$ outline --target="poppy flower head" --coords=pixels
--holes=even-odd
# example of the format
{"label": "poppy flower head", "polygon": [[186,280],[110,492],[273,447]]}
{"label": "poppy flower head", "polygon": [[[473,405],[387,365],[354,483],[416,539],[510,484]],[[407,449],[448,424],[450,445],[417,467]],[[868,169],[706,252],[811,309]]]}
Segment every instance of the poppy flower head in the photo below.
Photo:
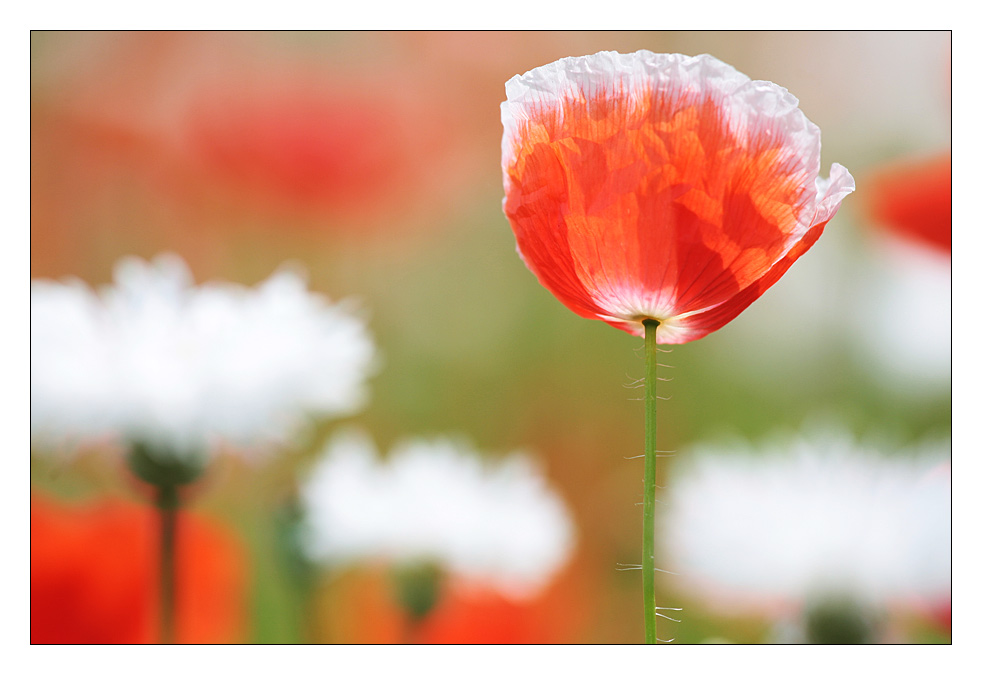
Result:
{"label": "poppy flower head", "polygon": [[260,195],[281,203],[302,208],[330,207],[342,210],[356,209],[386,196],[396,188],[402,168],[406,165],[404,141],[398,136],[400,129],[394,112],[386,108],[386,99],[314,92],[305,89],[274,91],[261,97],[248,91],[231,95],[239,98],[206,99],[191,109],[188,121],[188,139],[197,160],[219,179],[249,195]]}
{"label": "poppy flower head", "polygon": [[847,170],[833,164],[830,181],[820,180],[820,132],[797,107],[797,100],[783,88],[768,82],[754,81],[707,54],[695,57],[642,51],[625,55],[614,52],[564,59],[511,79],[506,85],[507,99],[502,105],[503,136],[504,210],[511,223],[520,256],[544,286],[579,315],[600,320],[640,336],[644,318],[659,319],[659,343],[681,343],[697,339],[724,325],[767,289],[812,244],[854,183]]}
{"label": "poppy flower head", "polygon": [[882,167],[870,176],[865,209],[874,221],[902,236],[950,255],[951,251],[952,211],[951,153],[949,151],[930,158],[900,162]]}
{"label": "poppy flower head", "polygon": [[[109,497],[82,504],[64,503],[45,494],[31,491],[30,627],[32,644],[119,644],[156,642],[159,638],[159,554],[156,536],[158,516],[152,507]],[[182,512],[178,520],[176,572],[178,579],[175,622],[179,643],[219,643],[240,641],[244,636],[247,580],[246,550],[238,536],[221,522],[193,512]]]}

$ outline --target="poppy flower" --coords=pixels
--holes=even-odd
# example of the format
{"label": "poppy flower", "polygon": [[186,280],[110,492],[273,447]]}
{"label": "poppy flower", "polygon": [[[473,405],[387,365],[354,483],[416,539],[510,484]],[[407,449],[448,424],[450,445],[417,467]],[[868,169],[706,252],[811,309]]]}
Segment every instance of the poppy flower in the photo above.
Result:
{"label": "poppy flower", "polygon": [[463,193],[482,189],[476,177],[488,165],[475,159],[475,138],[461,101],[473,105],[472,82],[448,88],[446,68],[437,73],[432,52],[405,35],[380,33],[324,34],[311,40],[269,33],[184,32],[122,32],[49,35],[31,42],[44,66],[32,76],[32,272],[50,276],[82,272],[79,249],[92,253],[93,241],[109,242],[106,250],[120,252],[119,241],[132,241],[134,221],[141,224],[135,232],[187,256],[195,269],[219,270],[225,241],[236,232],[275,230],[277,235],[371,237],[398,230],[409,233],[443,222],[459,211]]}
{"label": "poppy flower", "polygon": [[683,343],[698,339],[728,323],[773,284],[814,244],[846,195],[854,190],[854,179],[844,167],[833,163],[829,179],[820,179],[820,131],[797,107],[797,98],[773,83],[753,80],[711,56],[639,53],[602,52],[591,56],[566,58],[510,79],[506,85],[507,100],[502,104],[503,139],[504,209],[515,235],[520,256],[542,284],[570,309],[585,318],[599,319],[635,335],[644,335],[643,320],[658,319],[658,342]]}
{"label": "poppy flower", "polygon": [[947,153],[919,161],[910,161],[883,167],[869,178],[866,204],[869,214],[874,221],[905,237],[951,254],[952,211],[951,154]]}
{"label": "poppy flower", "polygon": [[[159,591],[156,534],[158,517],[154,508],[111,498],[80,505],[63,504],[39,493],[31,494],[31,642],[35,644],[108,644],[157,642]],[[179,542],[177,560],[178,589],[176,625],[178,641],[188,643],[220,643],[241,641],[245,615],[245,552],[239,540],[221,524],[196,514],[182,512],[178,527]]]}
{"label": "poppy flower", "polygon": [[419,642],[426,644],[542,644],[567,642],[571,640],[576,627],[577,602],[572,593],[556,586],[532,598],[520,599],[501,594],[494,589],[471,585],[460,584],[450,588],[446,598],[419,627],[418,634]]}
{"label": "poppy flower", "polygon": [[237,95],[243,100],[206,100],[195,105],[189,114],[188,131],[189,144],[203,168],[241,193],[242,197],[265,198],[276,204],[303,209],[313,209],[327,205],[340,211],[355,211],[378,204],[379,199],[399,192],[400,181],[409,177],[410,155],[396,114],[386,98],[355,100],[346,92],[315,94],[307,87],[296,87],[297,91],[269,92],[262,96],[245,91]]}

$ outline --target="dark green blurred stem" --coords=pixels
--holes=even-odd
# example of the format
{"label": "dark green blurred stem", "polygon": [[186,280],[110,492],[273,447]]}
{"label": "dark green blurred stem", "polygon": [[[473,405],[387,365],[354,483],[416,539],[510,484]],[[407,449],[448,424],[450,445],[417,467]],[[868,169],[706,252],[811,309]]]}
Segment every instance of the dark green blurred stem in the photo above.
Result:
{"label": "dark green blurred stem", "polygon": [[176,534],[178,503],[177,487],[173,485],[158,486],[157,503],[160,520],[160,641],[165,644],[173,644],[175,640],[175,612],[177,587],[176,562]]}
{"label": "dark green blurred stem", "polygon": [[131,449],[126,458],[130,469],[136,476],[156,489],[156,503],[160,518],[160,610],[161,614],[160,633],[162,643],[173,643],[175,639],[175,610],[177,590],[176,557],[176,536],[179,501],[178,488],[198,480],[205,467],[207,453],[203,451],[182,455],[169,452],[160,446],[138,440],[131,442]]}
{"label": "dark green blurred stem", "polygon": [[303,507],[295,491],[281,505],[274,513],[275,538],[278,561],[282,566],[289,580],[293,595],[300,639],[306,643],[330,641],[324,626],[319,625],[317,613],[318,602],[322,602],[325,594],[317,591],[317,566],[307,555],[302,544],[302,531],[305,515]]}
{"label": "dark green blurred stem", "polygon": [[807,603],[805,614],[806,641],[811,644],[870,644],[874,642],[875,628],[873,617],[863,606],[849,597],[834,595]]}
{"label": "dark green blurred stem", "polygon": [[437,604],[442,591],[443,573],[440,567],[432,562],[419,562],[398,567],[394,573],[395,591],[400,604],[406,612],[408,619],[404,639],[407,644],[419,643],[419,632],[425,619]]}
{"label": "dark green blurred stem", "polygon": [[660,322],[653,319],[645,319],[643,323],[645,331],[645,457],[643,503],[642,581],[645,624],[645,644],[655,644],[657,640],[656,633],[656,603],[654,577],[654,524],[656,469],[656,417],[657,347],[655,334]]}

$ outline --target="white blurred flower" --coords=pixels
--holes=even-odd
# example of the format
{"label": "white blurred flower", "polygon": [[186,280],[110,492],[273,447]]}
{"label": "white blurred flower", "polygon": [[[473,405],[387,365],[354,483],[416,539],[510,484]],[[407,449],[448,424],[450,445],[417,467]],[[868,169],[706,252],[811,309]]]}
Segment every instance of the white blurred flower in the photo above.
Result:
{"label": "white blurred flower", "polygon": [[285,268],[254,288],[221,281],[195,286],[184,262],[174,255],[160,255],[151,264],[135,258],[123,258],[114,270],[114,284],[94,292],[80,282],[31,281],[31,438],[43,444],[62,441],[81,442],[107,436],[146,444],[160,452],[183,454],[205,451],[218,439],[240,446],[256,446],[283,441],[308,415],[340,415],[354,412],[366,402],[365,380],[372,370],[376,351],[363,321],[347,305],[332,305],[323,296],[307,291],[305,280],[296,272]]}
{"label": "white blurred flower", "polygon": [[864,260],[863,274],[852,294],[849,318],[859,339],[856,343],[859,361],[881,378],[884,385],[897,395],[913,398],[950,393],[951,381],[952,305],[951,256],[889,237],[879,237],[876,246]]}
{"label": "white blurred flower", "polygon": [[379,558],[396,563],[436,562],[458,576],[494,586],[505,593],[521,597],[537,592],[568,559],[574,543],[574,533],[570,515],[562,499],[549,487],[537,466],[526,456],[516,454],[497,462],[484,461],[467,442],[444,439],[405,441],[395,447],[384,462],[378,459],[372,441],[364,434],[349,430],[334,437],[302,490],[302,497],[308,520],[306,545],[313,558],[334,562]]}
{"label": "white blurred flower", "polygon": [[736,610],[808,602],[816,598],[848,597],[873,608],[950,595],[951,540],[950,445],[917,454],[887,455],[859,447],[840,434],[770,443],[764,448],[704,447],[691,448],[687,461],[672,474],[663,521],[665,548],[679,584],[723,609]]}

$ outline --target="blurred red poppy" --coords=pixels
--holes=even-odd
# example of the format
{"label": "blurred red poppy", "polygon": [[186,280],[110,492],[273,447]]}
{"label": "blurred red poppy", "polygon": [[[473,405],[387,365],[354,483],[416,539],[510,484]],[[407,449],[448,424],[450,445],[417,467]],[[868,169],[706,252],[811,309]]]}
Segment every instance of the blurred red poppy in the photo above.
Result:
{"label": "blurred red poppy", "polygon": [[938,602],[930,608],[928,615],[939,629],[950,633],[952,628],[952,611],[951,598],[949,597],[946,601]]}
{"label": "blurred red poppy", "polygon": [[189,152],[213,188],[220,187],[251,202],[263,201],[272,208],[354,215],[361,211],[374,212],[382,208],[394,208],[393,202],[410,200],[420,177],[424,174],[413,158],[426,153],[425,141],[420,138],[427,130],[422,113],[417,120],[418,133],[409,132],[404,116],[412,113],[412,106],[386,93],[354,93],[341,82],[332,87],[325,86],[321,77],[317,86],[300,82],[294,84],[268,83],[259,88],[242,85],[199,96],[190,108],[186,122]]}
{"label": "blurred red poppy", "polygon": [[451,644],[547,644],[575,642],[585,621],[591,594],[585,591],[583,581],[576,572],[568,569],[537,596],[526,598],[508,597],[493,589],[451,578],[445,580],[436,606],[415,626],[397,602],[391,578],[385,570],[377,568],[352,571],[326,595],[327,626],[321,638],[331,642],[383,644],[394,643]]}
{"label": "blurred red poppy", "polygon": [[491,589],[469,586],[460,586],[451,589],[447,596],[422,623],[417,634],[420,644],[545,644],[571,641],[571,613],[576,608],[560,593],[547,593],[540,597],[524,600],[509,598]]}
{"label": "blurred red poppy", "polygon": [[[191,232],[196,242],[183,241],[191,256],[202,234],[246,226],[363,232],[368,229],[439,222],[475,175],[469,158],[470,138],[447,132],[456,118],[443,93],[447,84],[405,58],[365,59],[364,52],[376,52],[389,42],[373,34],[324,35],[307,45],[288,34],[200,32],[119,33],[52,35],[38,41],[39,60],[47,64],[32,81],[32,108],[41,111],[32,133],[32,191],[41,195],[34,205],[47,219],[57,244],[56,229],[89,228],[108,218],[141,225],[139,231],[155,225],[166,242]],[[108,216],[91,211],[113,209]],[[122,217],[121,208],[137,210]]]}
{"label": "blurred red poppy", "polygon": [[797,100],[780,86],[752,80],[709,55],[691,57],[642,51],[625,55],[612,52],[561,60],[511,79],[506,86],[508,100],[502,104],[505,212],[511,223],[521,257],[543,285],[576,314],[605,322],[636,335],[643,335],[643,319],[658,319],[658,342],[683,343],[700,338],[729,322],[782,276],[792,263],[812,246],[855,183],[845,168],[833,163],[830,181],[819,178],[820,131],[797,109]]}
{"label": "blurred red poppy", "polygon": [[[158,515],[154,508],[111,498],[80,504],[61,503],[39,493],[31,494],[31,643],[64,644],[148,643],[157,641],[159,604],[157,534]],[[177,578],[176,625],[177,641],[184,643],[225,643],[243,639],[246,571],[244,547],[228,529],[208,517],[181,511],[177,534]]]}
{"label": "blurred red poppy", "polygon": [[951,155],[950,151],[927,159],[899,162],[882,167],[867,178],[865,204],[872,220],[900,235],[950,254],[951,250],[952,210]]}

